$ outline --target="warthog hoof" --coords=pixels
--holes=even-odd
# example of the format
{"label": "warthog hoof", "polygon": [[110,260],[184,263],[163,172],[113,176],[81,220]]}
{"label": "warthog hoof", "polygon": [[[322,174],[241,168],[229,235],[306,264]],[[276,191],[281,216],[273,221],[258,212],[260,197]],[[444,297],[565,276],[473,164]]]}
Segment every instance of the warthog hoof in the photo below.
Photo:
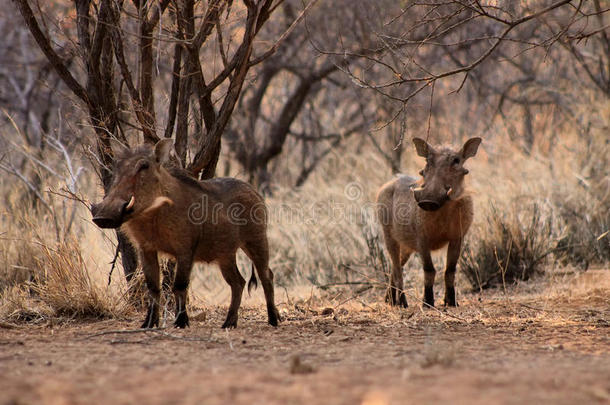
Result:
{"label": "warthog hoof", "polygon": [[190,326],[189,321],[188,314],[184,311],[179,313],[176,317],[174,324],[175,327],[180,328],[184,328],[188,326]]}
{"label": "warthog hoof", "polygon": [[281,318],[277,309],[278,308],[272,307],[268,307],[268,323],[276,328],[281,320]]}
{"label": "warthog hoof", "polygon": [[458,305],[456,301],[455,291],[455,287],[448,287],[447,289],[446,287],[444,302],[446,306],[455,307],[459,306]]}
{"label": "warthog hoof", "polygon": [[407,301],[406,296],[403,291],[401,291],[395,288],[390,287],[387,291],[385,301],[389,303],[392,306],[400,306],[404,308],[408,308],[408,305]]}
{"label": "warthog hoof", "polygon": [[229,311],[229,312],[225,321],[222,326],[223,329],[235,328],[237,327],[238,315],[237,311]]}
{"label": "warthog hoof", "polygon": [[434,298],[433,287],[425,287],[424,296],[424,303],[423,308],[429,308],[434,307]]}
{"label": "warthog hoof", "polygon": [[157,327],[159,326],[159,318],[158,311],[156,314],[154,310],[153,310],[149,308],[147,315],[141,326],[142,329]]}

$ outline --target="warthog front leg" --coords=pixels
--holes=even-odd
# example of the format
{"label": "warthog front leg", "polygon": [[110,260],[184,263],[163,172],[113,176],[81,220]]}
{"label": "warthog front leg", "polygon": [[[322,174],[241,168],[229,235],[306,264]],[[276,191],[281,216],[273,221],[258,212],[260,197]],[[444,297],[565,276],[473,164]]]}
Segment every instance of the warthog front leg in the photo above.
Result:
{"label": "warthog front leg", "polygon": [[434,294],[433,289],[436,271],[434,267],[429,249],[424,251],[420,252],[422,258],[424,270],[424,307],[434,307]]}
{"label": "warthog front leg", "polygon": [[148,251],[141,254],[143,272],[145,276],[146,283],[149,293],[149,302],[147,314],[145,319],[141,326],[143,328],[151,328],[159,325],[159,311],[160,289],[160,274],[157,253],[156,251]]}
{"label": "warthog front leg", "polygon": [[176,305],[176,316],[174,326],[178,328],[184,328],[190,325],[186,307],[188,285],[190,280],[190,275],[192,267],[192,259],[189,257],[177,258],[176,272],[173,289]]}
{"label": "warthog front leg", "polygon": [[456,240],[450,241],[447,252],[447,264],[445,272],[445,296],[444,301],[445,305],[454,307],[457,306],[455,291],[455,280],[456,266],[460,255],[461,247],[461,238]]}

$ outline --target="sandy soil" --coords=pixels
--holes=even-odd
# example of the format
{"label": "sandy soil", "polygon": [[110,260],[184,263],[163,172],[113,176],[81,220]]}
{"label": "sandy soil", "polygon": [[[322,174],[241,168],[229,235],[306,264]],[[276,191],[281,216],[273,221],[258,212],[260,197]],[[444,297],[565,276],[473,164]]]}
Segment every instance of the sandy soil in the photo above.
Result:
{"label": "sandy soil", "polygon": [[384,304],[351,302],[332,308],[305,302],[284,304],[282,310],[285,319],[277,329],[267,326],[263,306],[242,308],[239,328],[230,331],[220,330],[226,307],[210,308],[192,319],[191,328],[185,330],[167,329],[148,332],[134,331],[142,314],[136,320],[75,321],[34,325],[3,325],[0,329],[0,404],[282,404],[405,404],[525,404],[606,404],[610,403],[610,286],[595,283],[582,295],[506,296],[499,293],[462,297],[459,309],[424,310],[414,305],[406,310],[394,310]]}

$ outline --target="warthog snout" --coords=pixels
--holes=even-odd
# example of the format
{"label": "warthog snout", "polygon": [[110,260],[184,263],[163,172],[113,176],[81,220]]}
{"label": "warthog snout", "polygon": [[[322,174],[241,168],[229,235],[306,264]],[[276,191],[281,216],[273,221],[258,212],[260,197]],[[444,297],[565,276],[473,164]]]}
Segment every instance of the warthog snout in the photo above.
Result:
{"label": "warthog snout", "polygon": [[101,228],[117,228],[121,226],[125,220],[126,216],[132,211],[135,203],[135,198],[132,196],[129,201],[125,201],[119,198],[110,199],[106,198],[101,203],[92,205],[91,210],[94,223]]}
{"label": "warthog snout", "polygon": [[413,188],[414,197],[419,207],[426,211],[435,211],[441,208],[444,204],[449,198],[449,192],[442,193],[439,198],[435,198],[432,193],[427,193],[424,187]]}
{"label": "warthog snout", "polygon": [[434,201],[427,200],[423,200],[418,202],[419,207],[427,211],[434,211],[438,210],[441,206],[440,204]]}

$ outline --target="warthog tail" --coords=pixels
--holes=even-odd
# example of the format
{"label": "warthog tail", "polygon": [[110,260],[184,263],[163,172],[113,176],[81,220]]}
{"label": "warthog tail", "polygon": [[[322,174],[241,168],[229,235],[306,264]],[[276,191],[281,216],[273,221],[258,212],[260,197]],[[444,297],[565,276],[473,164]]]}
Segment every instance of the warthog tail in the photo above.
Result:
{"label": "warthog tail", "polygon": [[250,296],[251,291],[253,288],[256,289],[258,285],[258,282],[255,273],[255,268],[253,263],[251,266],[251,269],[252,273],[248,284],[248,293]]}

